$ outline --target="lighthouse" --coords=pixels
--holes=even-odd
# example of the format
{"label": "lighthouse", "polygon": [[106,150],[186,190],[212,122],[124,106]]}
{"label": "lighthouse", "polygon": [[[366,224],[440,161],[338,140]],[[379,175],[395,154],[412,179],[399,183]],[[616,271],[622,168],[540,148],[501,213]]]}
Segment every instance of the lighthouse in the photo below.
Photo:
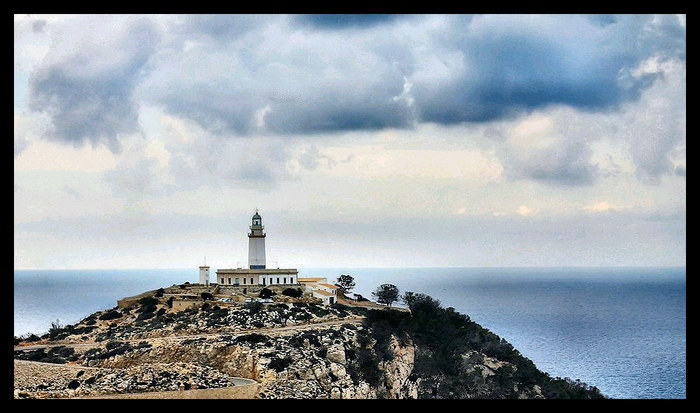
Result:
{"label": "lighthouse", "polygon": [[250,233],[248,234],[249,240],[249,254],[248,261],[250,269],[266,269],[265,248],[265,239],[266,235],[263,231],[264,227],[263,226],[261,217],[256,208],[256,211],[252,218],[252,223],[250,227]]}
{"label": "lighthouse", "polygon": [[250,232],[248,233],[249,245],[248,268],[244,269],[240,268],[232,269],[217,269],[216,274],[219,287],[244,287],[243,292],[250,288],[262,288],[259,286],[288,285],[297,285],[298,269],[283,268],[283,269],[278,268],[266,269],[265,241],[266,235],[263,231],[262,219],[257,209],[252,217],[252,221],[250,227]]}

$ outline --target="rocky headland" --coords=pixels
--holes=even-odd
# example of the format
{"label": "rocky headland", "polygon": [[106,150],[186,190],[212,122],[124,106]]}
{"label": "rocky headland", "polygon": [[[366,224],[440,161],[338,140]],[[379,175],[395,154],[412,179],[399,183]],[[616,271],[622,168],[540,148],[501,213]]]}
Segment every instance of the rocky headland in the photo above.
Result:
{"label": "rocky headland", "polygon": [[55,325],[44,335],[15,338],[14,398],[104,398],[136,396],[166,398],[354,399],[399,398],[604,398],[597,389],[579,381],[550,376],[540,371],[507,342],[451,308],[442,308],[437,300],[421,294],[409,295],[408,310],[359,305],[348,301],[328,307],[303,298],[278,297],[270,303],[241,303],[206,300],[190,308],[176,310],[168,299],[167,288],[143,296],[127,306],[119,306],[92,314],[74,325]]}

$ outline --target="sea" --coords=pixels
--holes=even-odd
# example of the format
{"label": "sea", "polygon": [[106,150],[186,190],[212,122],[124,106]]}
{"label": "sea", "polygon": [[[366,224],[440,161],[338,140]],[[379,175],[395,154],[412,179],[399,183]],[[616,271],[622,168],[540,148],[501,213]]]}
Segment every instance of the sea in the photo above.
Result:
{"label": "sea", "polygon": [[[299,277],[325,277],[332,283],[342,274],[352,275],[356,284],[353,292],[372,300],[372,294],[381,284],[394,284],[402,294],[408,291],[426,294],[440,301],[443,308],[452,307],[510,343],[541,370],[553,377],[566,377],[595,386],[607,397],[625,399],[686,399],[686,268],[678,268],[498,268],[299,268]],[[14,270],[14,335],[44,334],[54,321],[62,325],[73,324],[95,311],[116,307],[116,300],[148,290],[199,280],[197,267],[191,269],[133,270]]]}

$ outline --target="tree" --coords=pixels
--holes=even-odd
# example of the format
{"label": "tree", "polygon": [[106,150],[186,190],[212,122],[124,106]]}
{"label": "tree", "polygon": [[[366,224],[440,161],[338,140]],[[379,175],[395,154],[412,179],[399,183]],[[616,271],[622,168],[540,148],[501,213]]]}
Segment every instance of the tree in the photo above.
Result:
{"label": "tree", "polygon": [[336,281],[336,285],[338,285],[343,295],[350,293],[355,286],[354,278],[350,275],[345,274],[341,274]]}
{"label": "tree", "polygon": [[435,312],[442,307],[440,301],[422,293],[416,293],[409,291],[401,295],[401,301],[408,306],[411,311]]}
{"label": "tree", "polygon": [[398,300],[399,294],[399,290],[395,285],[391,284],[381,284],[373,293],[372,291],[372,296],[376,299],[378,303],[383,304],[390,306],[394,302]]}

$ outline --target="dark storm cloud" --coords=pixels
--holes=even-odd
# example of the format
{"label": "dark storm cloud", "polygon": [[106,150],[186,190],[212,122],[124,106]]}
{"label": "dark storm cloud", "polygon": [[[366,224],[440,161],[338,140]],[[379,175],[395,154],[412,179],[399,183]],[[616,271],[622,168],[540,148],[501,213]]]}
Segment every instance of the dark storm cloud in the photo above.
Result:
{"label": "dark storm cloud", "polygon": [[178,32],[184,35],[199,34],[203,34],[215,39],[220,39],[229,40],[237,38],[247,32],[263,25],[270,19],[264,15],[223,14],[203,15],[196,15],[186,16],[183,22],[174,26],[174,31]]}
{"label": "dark storm cloud", "polygon": [[[425,23],[432,17],[412,16],[410,21],[393,16],[309,15],[286,19],[267,16],[266,24],[256,22],[263,28],[257,31],[249,26],[245,44],[231,43],[208,49],[211,55],[183,56],[176,66],[183,71],[177,88],[166,88],[163,77],[178,73],[174,66],[152,79],[157,101],[176,113],[195,119],[205,127],[240,134],[251,133],[255,113],[269,105],[265,120],[267,132],[286,134],[410,127],[414,122],[432,122],[443,124],[492,121],[551,105],[566,105],[590,111],[604,110],[638,98],[641,91],[653,84],[658,75],[650,73],[634,77],[630,72],[647,58],[658,55],[683,58],[685,54],[685,32],[675,16],[656,18],[652,16],[445,16],[442,22]],[[238,20],[225,16],[191,24],[214,37],[229,38],[229,30],[237,31]],[[396,100],[403,90],[404,78],[412,84],[412,108]],[[366,30],[342,31],[298,31],[300,27],[341,27],[350,26]],[[193,73],[226,67],[213,76],[193,77]]]}
{"label": "dark storm cloud", "polygon": [[[139,80],[145,65],[155,48],[158,37],[155,29],[151,23],[144,19],[125,24],[124,29],[91,40],[90,33],[84,33],[85,38],[78,40],[76,44],[63,44],[59,42],[46,59],[46,63],[38,68],[30,77],[29,107],[34,111],[49,113],[53,127],[50,138],[80,144],[85,142],[102,143],[117,151],[119,147],[117,138],[119,134],[138,131],[138,106],[132,97],[133,89]],[[67,32],[66,37],[76,34]]]}
{"label": "dark storm cloud", "polygon": [[[265,133],[294,134],[409,127],[420,121],[447,124],[491,121],[550,105],[567,105],[592,111],[606,109],[634,99],[656,79],[654,74],[633,77],[630,72],[645,59],[657,54],[685,58],[685,30],[675,16],[461,16],[317,15],[291,16],[197,15],[181,17],[166,27],[164,48],[149,79],[141,84],[139,76],[159,40],[154,25],[141,20],[114,36],[104,46],[122,53],[122,60],[110,59],[106,52],[94,53],[98,44],[85,43],[39,67],[32,77],[31,107],[52,113],[57,138],[79,142],[114,140],[120,132],[133,132],[137,126],[137,108],[132,94],[138,84],[143,98],[166,107],[168,111],[189,118],[218,133],[245,134],[258,131],[255,118],[267,107],[264,119]],[[311,30],[307,28],[356,27],[358,31]],[[406,81],[412,85],[411,94],[398,101]]]}
{"label": "dark storm cloud", "polygon": [[397,14],[309,14],[296,17],[299,22],[311,25],[315,27],[327,29],[341,29],[349,27],[368,27],[390,22],[402,16]]}
{"label": "dark storm cloud", "polygon": [[[477,33],[462,35],[456,31],[450,38],[455,51],[462,54],[466,69],[450,82],[415,82],[414,92],[421,120],[446,124],[490,121],[550,105],[562,104],[586,110],[603,110],[637,98],[642,90],[652,84],[656,76],[650,73],[636,78],[625,74],[644,60],[659,52],[675,53],[685,45],[677,41],[681,33],[672,33],[677,42],[663,42],[645,33],[648,22],[635,18],[635,24],[628,23],[623,26],[627,33],[618,33],[613,17],[603,26],[588,24],[591,20],[570,18],[571,28],[551,27],[551,22],[543,21],[541,27],[527,19],[525,23],[498,28],[499,16],[491,18],[494,29],[481,30]],[[641,44],[630,39],[642,39]],[[555,33],[563,29],[569,32]],[[664,50],[667,45],[673,48]]]}

